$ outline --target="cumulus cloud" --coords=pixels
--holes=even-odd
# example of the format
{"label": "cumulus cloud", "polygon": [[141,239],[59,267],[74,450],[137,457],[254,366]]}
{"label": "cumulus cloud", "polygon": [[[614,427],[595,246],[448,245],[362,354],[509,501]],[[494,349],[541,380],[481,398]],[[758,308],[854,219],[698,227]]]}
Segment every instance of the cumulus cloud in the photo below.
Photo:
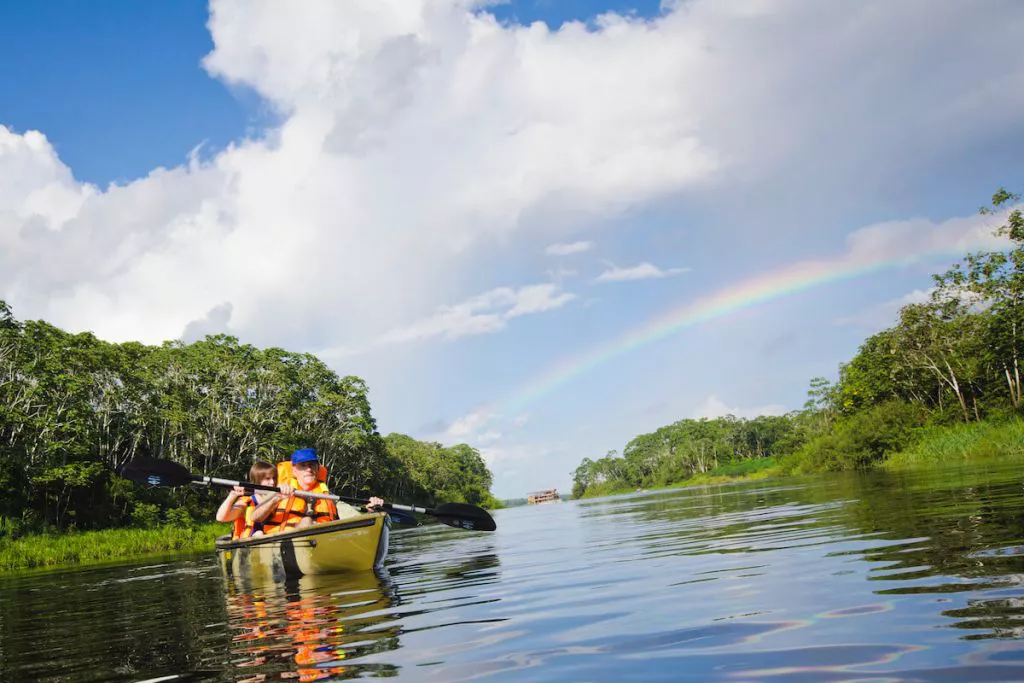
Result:
{"label": "cumulus cloud", "polygon": [[592,241],[576,241],[576,242],[560,244],[552,244],[545,249],[545,253],[549,255],[562,256],[570,255],[590,251],[593,247]]}
{"label": "cumulus cloud", "polygon": [[510,417],[498,412],[492,406],[479,406],[427,435],[446,443],[465,442],[493,455],[504,450],[497,444],[522,429],[529,420],[529,414],[523,413]]}
{"label": "cumulus cloud", "polygon": [[509,319],[559,308],[575,298],[575,294],[561,291],[556,284],[547,283],[526,286],[515,289],[506,287],[494,289],[452,306],[442,306],[434,315],[410,325],[387,332],[377,340],[376,344],[386,344],[401,343],[437,337],[453,340],[463,336],[491,333],[505,328]]}
{"label": "cumulus cloud", "polygon": [[445,432],[449,437],[459,439],[472,435],[479,429],[493,420],[497,415],[489,409],[480,408],[458,418],[447,428]]}
{"label": "cumulus cloud", "polygon": [[744,408],[727,406],[725,402],[716,395],[712,394],[705,399],[692,413],[692,419],[724,417],[728,415],[750,419],[759,416],[775,416],[784,414],[786,411],[785,407],[779,404],[771,404],[758,407]]}
{"label": "cumulus cloud", "polygon": [[932,294],[933,288],[927,289],[916,289],[901,296],[884,302],[853,315],[841,317],[835,320],[837,325],[855,325],[860,326],[873,333],[892,326],[897,322],[900,310],[905,306],[929,301]]}
{"label": "cumulus cloud", "polygon": [[228,301],[213,308],[202,318],[188,323],[181,336],[182,341],[189,343],[202,339],[208,335],[213,335],[225,332],[228,327],[232,311],[232,306]]}
{"label": "cumulus cloud", "polygon": [[555,269],[546,271],[547,276],[554,282],[560,282],[573,276],[577,275],[577,271],[574,269],[560,267]]}
{"label": "cumulus cloud", "polygon": [[995,250],[1005,248],[1009,243],[1008,238],[993,235],[996,227],[1004,222],[1012,206],[991,215],[978,215],[958,217],[939,222],[923,219],[895,220],[870,225],[856,230],[846,237],[847,255],[852,261],[871,262],[886,262],[923,256],[942,255],[958,258],[967,252],[980,249]]}
{"label": "cumulus cloud", "polygon": [[594,282],[620,282],[656,278],[661,278],[689,271],[689,268],[676,268],[662,269],[647,262],[644,262],[635,266],[626,268],[620,268],[613,265],[596,277]]}
{"label": "cumulus cloud", "polygon": [[[467,293],[494,286],[477,280],[481,255],[493,257],[512,244],[561,244],[638,206],[698,188],[783,176],[779,169],[808,168],[816,174],[870,170],[878,183],[889,165],[876,162],[935,146],[968,145],[981,133],[1016,126],[1023,113],[1020,51],[1013,47],[1019,4],[995,0],[982,11],[966,2],[813,0],[791,3],[694,1],[667,4],[663,15],[651,21],[608,13],[589,26],[502,25],[476,0],[374,0],[280,4],[213,0],[209,25],[215,47],[202,64],[212,76],[256,91],[279,111],[280,124],[203,161],[196,158],[129,183],[102,188],[78,182],[42,132],[0,129],[0,293],[21,317],[41,317],[71,329],[91,329],[105,339],[155,341],[174,338],[230,301],[225,330],[258,344],[276,343],[299,349],[364,345],[371,340],[411,341],[496,331],[512,317],[554,306],[560,293],[490,294],[485,303],[465,304]],[[870,252],[878,239],[865,232],[853,248]],[[445,300],[465,303],[437,310]],[[930,30],[917,30],[926,13]],[[811,163],[823,155],[837,163]]]}

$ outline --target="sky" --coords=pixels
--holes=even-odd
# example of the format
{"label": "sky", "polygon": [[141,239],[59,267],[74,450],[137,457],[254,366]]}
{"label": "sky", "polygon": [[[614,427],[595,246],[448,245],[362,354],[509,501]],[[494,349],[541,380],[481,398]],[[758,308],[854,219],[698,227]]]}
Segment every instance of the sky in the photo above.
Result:
{"label": "sky", "polygon": [[507,499],[552,486],[566,492],[580,460],[622,450],[632,437],[684,418],[778,414],[802,407],[811,377],[833,378],[867,336],[894,323],[900,305],[926,298],[932,278],[970,250],[998,247],[978,210],[1000,186],[1021,192],[1024,151],[1024,5],[1014,0],[732,0],[516,0],[353,0],[344,3],[55,1],[0,5],[0,228],[0,294],[19,319],[38,319],[108,340],[155,343],[227,332],[247,343],[315,353],[340,374],[365,378],[380,431],[479,447],[494,475],[494,494]]}

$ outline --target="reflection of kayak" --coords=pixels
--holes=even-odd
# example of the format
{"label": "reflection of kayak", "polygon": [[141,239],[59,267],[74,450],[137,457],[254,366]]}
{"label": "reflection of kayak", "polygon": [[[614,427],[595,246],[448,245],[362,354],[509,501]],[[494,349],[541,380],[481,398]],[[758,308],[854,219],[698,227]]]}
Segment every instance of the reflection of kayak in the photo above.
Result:
{"label": "reflection of kayak", "polygon": [[381,565],[387,553],[390,523],[387,513],[375,512],[319,524],[302,529],[251,538],[233,540],[227,535],[216,540],[216,548],[223,570],[230,575],[270,574],[275,579],[298,576],[370,570]]}

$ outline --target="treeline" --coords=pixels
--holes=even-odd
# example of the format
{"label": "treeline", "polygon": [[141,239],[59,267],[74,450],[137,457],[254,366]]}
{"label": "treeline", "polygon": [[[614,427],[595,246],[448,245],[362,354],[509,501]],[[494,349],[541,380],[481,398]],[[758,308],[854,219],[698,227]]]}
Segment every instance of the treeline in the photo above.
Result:
{"label": "treeline", "polygon": [[330,472],[329,484],[336,493],[360,496],[372,495],[429,506],[446,500],[495,507],[490,491],[492,476],[477,450],[465,444],[447,447],[397,434],[381,437],[372,414],[365,383],[356,376],[340,377],[314,356],[275,348],[259,349],[221,334],[189,344],[169,341],[159,346],[105,342],[88,333],[71,334],[42,321],[17,321],[8,305],[0,300],[0,501],[0,537],[45,530],[90,529],[209,518],[226,490],[185,487],[175,489],[139,487],[116,475],[122,466],[137,454],[170,459],[196,472],[231,479],[244,479],[254,459],[282,460],[296,447],[314,446]]}
{"label": "treeline", "polygon": [[[1008,245],[1004,250],[968,254],[944,273],[934,275],[929,301],[903,306],[896,325],[866,339],[853,359],[841,365],[836,383],[814,377],[804,409],[776,417],[683,420],[630,440],[620,456],[614,451],[596,460],[585,458],[573,474],[575,497],[680,482],[702,474],[741,474],[758,470],[782,474],[868,468],[930,436],[966,423],[1016,421],[1021,417],[1024,343],[1024,217],[1019,207],[1020,196],[1000,189],[981,213],[990,216],[1005,213],[1005,219],[992,231]],[[1019,435],[1020,429],[1006,429],[1006,435]]]}
{"label": "treeline", "polygon": [[[573,474],[573,497],[597,495],[627,489],[667,485],[708,473],[741,473],[765,462],[773,462],[772,457],[793,450],[807,426],[801,426],[800,416],[765,416],[750,420],[733,417],[694,420],[684,419],[650,433],[637,436],[626,445],[621,456],[615,451],[595,460],[585,457]],[[726,471],[722,470],[725,465],[732,466]]]}

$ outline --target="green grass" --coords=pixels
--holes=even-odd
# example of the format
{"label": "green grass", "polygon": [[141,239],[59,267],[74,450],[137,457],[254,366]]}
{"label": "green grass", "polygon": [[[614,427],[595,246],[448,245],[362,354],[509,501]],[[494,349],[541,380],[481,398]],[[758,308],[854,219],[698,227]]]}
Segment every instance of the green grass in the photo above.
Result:
{"label": "green grass", "polygon": [[755,480],[767,478],[775,474],[777,464],[773,458],[762,458],[725,464],[702,474],[698,474],[673,486],[680,487],[713,484],[744,480]]}
{"label": "green grass", "polygon": [[731,482],[735,481],[764,479],[776,474],[777,464],[774,458],[763,458],[743,461],[726,464],[677,482],[658,485],[617,487],[610,484],[597,485],[587,490],[583,496],[584,499],[632,493],[638,491],[655,491]]}
{"label": "green grass", "polygon": [[913,446],[891,456],[883,464],[883,468],[892,469],[945,462],[1018,457],[1024,455],[1024,420],[1011,420],[1004,422],[982,422],[943,427],[930,427],[923,430]]}
{"label": "green grass", "polygon": [[[933,466],[947,463],[1024,458],[1024,419],[993,420],[977,423],[924,427],[914,431],[910,446],[874,462],[875,466],[893,470],[922,466]],[[741,480],[755,480],[792,474],[794,461],[799,466],[801,452],[786,455],[780,460],[769,458],[731,463],[681,481],[663,485],[644,486],[642,490],[662,490],[731,482]],[[587,491],[582,498],[599,497],[634,492],[637,487],[617,487],[607,484]],[[840,443],[845,448],[850,444]]]}
{"label": "green grass", "polygon": [[173,526],[163,526],[153,529],[116,529],[58,534],[32,535],[0,543],[0,572],[37,568],[104,563],[117,560],[128,560],[152,555],[174,553],[194,553],[212,550],[215,538],[230,532],[230,526],[214,523],[189,529]]}

